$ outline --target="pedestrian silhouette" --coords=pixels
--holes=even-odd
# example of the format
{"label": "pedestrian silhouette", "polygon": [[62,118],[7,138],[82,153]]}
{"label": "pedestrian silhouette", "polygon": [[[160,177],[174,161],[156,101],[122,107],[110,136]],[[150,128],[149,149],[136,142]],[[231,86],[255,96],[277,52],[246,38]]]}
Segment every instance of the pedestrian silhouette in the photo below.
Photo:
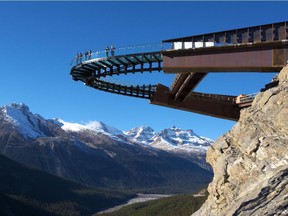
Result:
{"label": "pedestrian silhouette", "polygon": [[106,54],[106,57],[110,56],[109,55],[109,50],[110,50],[108,46],[107,46],[105,50]]}
{"label": "pedestrian silhouette", "polygon": [[84,55],[85,55],[85,62],[87,60],[88,56],[88,51],[86,51]]}
{"label": "pedestrian silhouette", "polygon": [[77,53],[75,58],[76,60],[76,64],[80,63],[79,62],[79,54]]}
{"label": "pedestrian silhouette", "polygon": [[112,44],[111,49],[111,56],[114,56],[115,54],[115,48]]}

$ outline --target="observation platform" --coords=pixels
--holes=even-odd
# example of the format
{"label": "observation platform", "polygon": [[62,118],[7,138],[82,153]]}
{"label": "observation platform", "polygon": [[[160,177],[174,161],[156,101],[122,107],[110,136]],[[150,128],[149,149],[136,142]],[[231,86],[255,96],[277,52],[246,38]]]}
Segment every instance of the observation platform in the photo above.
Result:
{"label": "observation platform", "polygon": [[[241,72],[245,73],[254,72],[264,73],[271,72],[278,72],[286,65],[288,57],[288,22],[281,22],[263,25],[193,36],[164,40],[158,44],[145,45],[116,48],[115,54],[102,51],[98,51],[81,58],[74,58],[71,63],[72,67],[70,73],[73,79],[82,81],[86,85],[96,89],[118,94],[135,97],[149,99],[151,104],[159,105],[226,119],[235,120],[239,120],[240,110],[244,107],[250,106],[255,96],[256,95],[241,95],[242,100],[237,100],[237,96],[201,93],[193,91],[197,86],[205,77],[209,73],[228,72],[226,73]],[[176,74],[175,78],[170,87],[154,83],[146,85],[140,84],[127,85],[123,81],[117,82],[112,82],[106,77],[110,77],[123,74],[163,72],[167,74],[172,73]]]}
{"label": "observation platform", "polygon": [[157,71],[161,71],[161,66],[162,58],[161,53],[149,52],[151,53],[146,53],[126,55],[113,57],[99,58],[82,62],[82,63],[77,65],[72,68],[71,74],[74,80],[80,80],[87,85],[97,89],[119,94],[150,99],[152,97],[152,93],[156,91],[155,90],[156,85],[142,85],[130,86],[114,83],[109,82],[104,79],[106,76],[121,75],[119,74],[139,73]]}

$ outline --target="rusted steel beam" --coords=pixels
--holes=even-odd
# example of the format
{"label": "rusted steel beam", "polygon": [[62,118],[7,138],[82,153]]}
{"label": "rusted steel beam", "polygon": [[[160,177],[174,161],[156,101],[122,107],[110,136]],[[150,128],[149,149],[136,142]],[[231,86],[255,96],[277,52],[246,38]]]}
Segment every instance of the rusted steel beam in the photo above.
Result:
{"label": "rusted steel beam", "polygon": [[243,103],[238,105],[239,107],[240,108],[244,108],[248,107],[252,105],[252,102],[246,102],[248,103]]}
{"label": "rusted steel beam", "polygon": [[251,44],[217,47],[208,47],[192,49],[178,50],[163,51],[163,69],[165,73],[186,73],[191,71],[204,72],[204,73],[211,72],[274,72],[279,71],[287,64],[288,54],[288,41],[283,41],[281,42]]}
{"label": "rusted steel beam", "polygon": [[288,39],[287,26],[288,28],[288,21],[273,23],[249,27],[230,30],[210,33],[206,34],[190,36],[165,40],[161,41],[164,43],[183,42],[204,42],[227,43],[247,43],[251,42],[274,41],[279,41]]}
{"label": "rusted steel beam", "polygon": [[237,96],[226,95],[214,94],[208,93],[194,92],[190,92],[188,96],[186,97],[191,97],[195,98],[196,96],[200,100],[217,101],[222,103],[231,104],[236,104],[236,102]]}
{"label": "rusted steel beam", "polygon": [[181,86],[189,75],[189,73],[180,73],[176,74],[176,75],[171,85],[171,96],[175,97],[175,96],[181,87]]}
{"label": "rusted steel beam", "polygon": [[208,73],[193,73],[195,72],[189,74],[189,75],[182,84],[178,91],[177,92],[175,96],[174,100],[177,100],[181,101],[185,99],[188,94],[196,88],[196,87],[207,74]]}
{"label": "rusted steel beam", "polygon": [[202,100],[195,96],[188,97],[183,101],[176,101],[170,97],[170,92],[168,87],[158,84],[156,90],[156,92],[150,100],[150,103],[153,104],[173,108],[188,111],[220,118],[232,120],[237,121],[240,115],[240,108],[235,104],[222,103],[219,101],[210,100],[212,101]]}
{"label": "rusted steel beam", "polygon": [[[193,72],[191,73],[178,73],[175,77],[171,85],[171,95],[172,97],[176,97],[177,93],[179,96],[180,92],[186,92],[186,96],[190,91],[193,91],[200,82],[207,74],[203,73],[197,73]],[[185,98],[184,96],[183,100]]]}

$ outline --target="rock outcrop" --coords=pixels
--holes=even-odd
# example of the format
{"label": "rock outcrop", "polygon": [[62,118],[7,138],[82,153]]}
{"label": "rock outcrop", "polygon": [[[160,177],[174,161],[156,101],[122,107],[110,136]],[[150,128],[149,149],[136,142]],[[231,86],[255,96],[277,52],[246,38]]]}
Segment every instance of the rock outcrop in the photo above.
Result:
{"label": "rock outcrop", "polygon": [[258,94],[254,100],[251,107],[242,110],[241,115],[239,120],[229,132],[223,135],[208,149],[207,156],[207,161],[212,165],[214,172],[214,177],[208,188],[209,195],[207,200],[204,204],[193,216],[213,216],[246,215],[252,216],[277,215],[288,215],[288,109],[288,66],[283,68],[278,76],[279,81],[279,85]]}

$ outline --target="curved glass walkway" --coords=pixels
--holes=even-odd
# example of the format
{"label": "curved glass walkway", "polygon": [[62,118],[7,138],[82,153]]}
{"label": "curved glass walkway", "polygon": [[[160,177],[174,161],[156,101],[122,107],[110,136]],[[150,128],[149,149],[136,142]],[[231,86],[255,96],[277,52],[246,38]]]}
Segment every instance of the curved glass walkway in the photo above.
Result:
{"label": "curved glass walkway", "polygon": [[[211,33],[171,39],[161,41],[163,43],[122,47],[109,47],[105,50],[77,54],[70,63],[72,67],[70,73],[74,81],[80,80],[86,85],[96,89],[113,93],[135,97],[150,99],[151,104],[159,105],[198,113],[231,120],[238,120],[240,115],[240,110],[244,107],[250,106],[256,94],[235,96],[212,94],[199,93],[193,91],[206,75],[211,72],[211,68],[216,72],[224,70],[228,72],[233,71],[237,71],[250,72],[252,69],[258,72],[274,72],[282,67],[286,65],[288,45],[288,21],[283,22],[274,23]],[[171,88],[160,84],[126,84],[122,81],[118,82],[112,79],[107,79],[116,75],[127,74],[159,72],[163,70],[163,55],[164,57],[164,69],[166,73],[178,73],[174,79]],[[266,60],[253,64],[247,60],[248,53],[252,59],[257,58]],[[278,83],[273,83],[267,84],[264,90],[274,86]],[[231,61],[227,62],[224,56],[231,57]],[[216,59],[213,64],[210,65],[211,59]],[[179,58],[172,62],[174,57]],[[146,81],[143,77],[141,80]]]}
{"label": "curved glass walkway", "polygon": [[[118,94],[149,99],[151,99],[156,91],[156,84],[150,84],[146,85],[140,84],[126,84],[124,80],[108,79],[115,75],[126,74],[124,75],[131,74],[149,72],[158,72],[162,71],[162,52],[163,48],[162,44],[153,44],[149,45],[144,45],[125,47],[116,48],[114,52],[111,52],[111,47],[108,51],[99,51],[80,57],[79,56],[72,59],[71,64],[73,66],[70,73],[74,81],[80,80],[86,85],[96,89]],[[235,103],[236,99],[236,96],[228,96],[190,92],[195,97],[200,97],[209,100],[215,99],[230,103]],[[174,81],[177,81],[177,74]],[[173,82],[171,88],[173,90]]]}
{"label": "curved glass walkway", "polygon": [[134,73],[153,72],[155,71],[160,72],[162,69],[162,55],[161,51],[162,47],[161,44],[154,44],[150,45],[145,45],[126,47],[115,49],[114,54],[110,49],[106,51],[99,51],[83,57],[82,58],[78,57],[74,58],[71,63],[73,66],[70,73],[74,81],[78,81],[79,80],[83,82],[87,85],[96,89],[118,94],[119,94],[150,99],[156,90],[156,84],[143,85],[139,84],[129,85],[124,84],[124,82],[112,82],[105,78],[107,77],[115,75]]}

